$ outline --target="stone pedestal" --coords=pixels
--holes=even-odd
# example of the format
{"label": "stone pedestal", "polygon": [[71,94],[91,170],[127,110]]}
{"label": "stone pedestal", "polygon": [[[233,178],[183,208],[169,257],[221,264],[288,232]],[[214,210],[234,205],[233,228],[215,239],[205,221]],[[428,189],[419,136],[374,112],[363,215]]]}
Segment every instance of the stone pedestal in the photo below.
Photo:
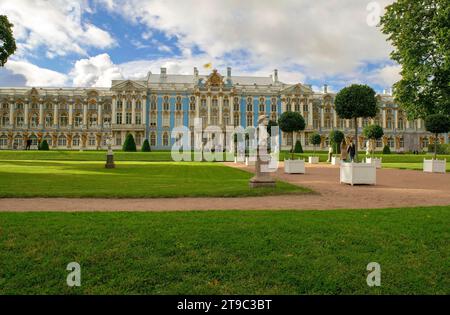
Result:
{"label": "stone pedestal", "polygon": [[110,169],[115,168],[114,157],[114,156],[115,155],[108,153],[106,157],[107,157],[106,161],[105,168]]}
{"label": "stone pedestal", "polygon": [[262,160],[261,156],[258,156],[256,161],[255,164],[255,169],[256,173],[254,177],[250,179],[250,180],[249,184],[251,188],[266,187],[275,187],[276,183],[274,179],[269,175],[271,174],[267,172],[263,172],[260,170],[267,170],[268,168],[269,160],[270,156],[266,156],[267,158],[268,159],[263,158]]}

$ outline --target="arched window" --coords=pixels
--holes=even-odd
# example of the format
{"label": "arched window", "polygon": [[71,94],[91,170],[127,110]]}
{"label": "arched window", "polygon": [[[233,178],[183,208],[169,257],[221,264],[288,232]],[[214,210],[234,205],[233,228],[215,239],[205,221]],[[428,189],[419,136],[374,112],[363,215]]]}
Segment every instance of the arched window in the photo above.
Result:
{"label": "arched window", "polygon": [[37,136],[35,135],[31,135],[29,138],[30,141],[31,139],[31,145],[33,146],[37,146],[38,142]]}
{"label": "arched window", "polygon": [[66,127],[68,124],[68,117],[66,113],[62,113],[60,116],[60,126],[62,127]]}
{"label": "arched window", "polygon": [[19,149],[23,147],[23,137],[20,135],[16,135],[13,140],[13,148],[15,149]]}
{"label": "arched window", "polygon": [[95,136],[92,136],[92,135],[88,137],[88,145],[91,146],[96,146],[96,140]]}
{"label": "arched window", "polygon": [[105,128],[106,126],[106,128],[110,127],[111,123],[111,117],[109,115],[105,115],[103,118],[103,124]]}
{"label": "arched window", "polygon": [[399,118],[398,121],[398,129],[403,130],[404,128],[404,122],[403,118]]}
{"label": "arched window", "polygon": [[67,140],[66,141],[66,136],[62,135],[61,134],[58,138],[58,146],[66,146]]}
{"label": "arched window", "polygon": [[96,126],[97,124],[97,114],[92,114],[91,116],[90,114],[89,121],[89,126]]}
{"label": "arched window", "polygon": [[17,127],[23,127],[24,125],[24,117],[22,113],[20,113],[16,115],[16,119],[15,123]]}
{"label": "arched window", "polygon": [[156,146],[156,135],[155,133],[151,133],[150,140],[150,145],[152,146]]}
{"label": "arched window", "polygon": [[79,147],[80,145],[80,137],[81,136],[77,135],[73,137],[72,142],[72,146],[75,147]]}
{"label": "arched window", "polygon": [[8,145],[8,139],[6,135],[2,135],[1,137],[0,135],[0,147],[3,148],[7,147]]}
{"label": "arched window", "polygon": [[53,118],[51,114],[47,114],[45,117],[45,127],[51,127],[53,123]]}
{"label": "arched window", "polygon": [[42,139],[44,140],[49,144],[47,145],[51,146],[53,142],[52,139],[52,137],[48,135],[47,135]]}
{"label": "arched window", "polygon": [[393,138],[394,137],[389,137],[388,140],[388,146],[392,148],[395,147],[395,142]]}
{"label": "arched window", "polygon": [[31,127],[37,127],[39,123],[39,118],[37,114],[32,114],[30,119]]}
{"label": "arched window", "polygon": [[74,126],[77,127],[81,127],[83,122],[83,118],[81,114],[79,113],[75,115],[74,120]]}
{"label": "arched window", "polygon": [[0,121],[0,126],[6,127],[5,126],[9,125],[9,117],[7,113],[4,113],[1,118]]}
{"label": "arched window", "polygon": [[248,116],[247,114],[247,118],[246,125],[248,127],[253,126],[253,115],[249,114]]}
{"label": "arched window", "polygon": [[163,146],[169,146],[169,139],[168,134],[166,131],[163,135]]}

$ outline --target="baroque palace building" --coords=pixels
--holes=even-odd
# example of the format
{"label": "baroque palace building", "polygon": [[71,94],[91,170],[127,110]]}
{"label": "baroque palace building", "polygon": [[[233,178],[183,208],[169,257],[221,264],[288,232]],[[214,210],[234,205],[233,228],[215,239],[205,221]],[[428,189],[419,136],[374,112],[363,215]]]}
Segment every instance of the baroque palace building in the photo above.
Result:
{"label": "baroque palace building", "polygon": [[[353,121],[341,119],[336,115],[334,108],[335,94],[328,92],[326,84],[321,92],[314,92],[308,84],[284,84],[278,80],[278,71],[267,77],[232,76],[230,67],[223,77],[216,69],[208,75],[200,75],[195,67],[193,75],[171,75],[162,67],[160,74],[149,73],[145,80],[113,80],[111,88],[0,88],[0,149],[23,149],[27,139],[32,140],[32,149],[45,138],[52,149],[92,150],[105,149],[107,136],[112,136],[115,149],[121,148],[127,134],[132,133],[139,148],[145,139],[149,139],[152,149],[169,150],[176,139],[171,138],[171,129],[177,126],[186,126],[193,130],[195,118],[202,118],[204,127],[212,125],[224,128],[228,126],[256,127],[259,115],[265,114],[275,121],[284,111],[296,111],[302,113],[307,125],[305,131],[297,133],[293,137],[283,134],[280,139],[282,149],[290,148],[293,141],[300,140],[305,149],[313,149],[308,142],[310,133],[317,132],[322,136],[322,148],[329,145],[328,135],[332,129],[342,130],[349,138],[354,133]],[[434,141],[433,136],[425,131],[423,120],[408,121],[404,112],[394,103],[390,93],[377,94],[380,105],[379,114],[373,119],[359,119],[358,126],[362,129],[365,125],[374,123],[383,126],[386,135],[377,143],[377,149],[388,144],[393,152],[420,150]],[[366,140],[361,136],[358,140],[361,147],[365,147]],[[439,142],[448,142],[448,137],[440,137]]]}

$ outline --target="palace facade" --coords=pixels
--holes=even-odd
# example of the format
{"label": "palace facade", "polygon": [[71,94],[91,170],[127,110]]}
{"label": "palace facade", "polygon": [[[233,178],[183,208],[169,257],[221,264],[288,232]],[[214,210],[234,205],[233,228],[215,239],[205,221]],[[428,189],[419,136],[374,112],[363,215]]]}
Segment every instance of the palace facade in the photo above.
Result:
{"label": "palace facade", "polygon": [[[339,118],[334,109],[335,94],[328,92],[326,84],[321,92],[315,92],[306,84],[286,84],[278,81],[278,71],[267,77],[255,77],[233,76],[229,67],[223,76],[215,70],[208,75],[200,75],[195,67],[192,75],[171,75],[162,67],[160,74],[149,73],[146,79],[113,81],[111,88],[0,88],[0,149],[23,149],[27,139],[32,140],[32,149],[45,138],[52,149],[93,150],[106,149],[106,138],[111,135],[116,149],[121,148],[127,134],[132,133],[138,146],[147,138],[153,150],[169,150],[176,139],[171,138],[171,130],[177,126],[186,126],[193,130],[195,118],[202,118],[203,126],[240,126],[245,127],[256,126],[258,117],[264,114],[275,120],[285,111],[296,111],[302,113],[307,125],[304,131],[291,136],[284,134],[280,137],[281,149],[291,148],[291,143],[300,140],[304,149],[313,149],[308,140],[311,133],[318,132],[322,137],[321,148],[329,145],[328,135],[332,129],[340,129],[349,137],[353,135],[354,121]],[[434,140],[433,136],[425,131],[423,120],[410,121],[388,93],[377,95],[380,106],[378,114],[374,119],[359,119],[358,126],[361,130],[367,124],[380,124],[384,129],[385,135],[377,144],[378,150],[388,144],[393,151],[404,151],[421,150]],[[358,139],[360,147],[365,147],[366,140],[362,136]],[[448,137],[440,137],[439,142],[449,142]]]}

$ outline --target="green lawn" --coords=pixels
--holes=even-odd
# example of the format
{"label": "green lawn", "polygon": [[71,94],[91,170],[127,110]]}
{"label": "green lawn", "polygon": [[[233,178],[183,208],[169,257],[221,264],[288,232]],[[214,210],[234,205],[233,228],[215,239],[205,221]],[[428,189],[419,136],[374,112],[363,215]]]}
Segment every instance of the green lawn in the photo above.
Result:
{"label": "green lawn", "polygon": [[[395,168],[399,169],[418,170],[423,170],[423,163],[383,163],[382,166],[384,168]],[[450,161],[446,163],[446,171],[449,172],[450,172]]]}
{"label": "green lawn", "polygon": [[[450,294],[450,288],[450,207],[414,208],[375,210],[297,211],[238,211],[133,213],[0,213],[0,294],[266,294]],[[66,265],[72,261],[81,264],[81,287],[69,288],[66,284]],[[371,262],[378,262],[381,266],[381,287],[368,287],[366,265]]]}
{"label": "green lawn", "polygon": [[248,180],[254,175],[244,171],[224,166],[220,163],[160,162],[118,162],[116,169],[104,169],[104,162],[66,161],[5,161],[0,161],[0,197],[115,197],[119,198],[130,197],[183,197],[190,196],[194,197],[213,196],[219,197],[246,196],[255,196],[273,194],[303,193],[311,190],[283,182],[278,182],[275,188],[267,188],[253,189],[249,188]]}

